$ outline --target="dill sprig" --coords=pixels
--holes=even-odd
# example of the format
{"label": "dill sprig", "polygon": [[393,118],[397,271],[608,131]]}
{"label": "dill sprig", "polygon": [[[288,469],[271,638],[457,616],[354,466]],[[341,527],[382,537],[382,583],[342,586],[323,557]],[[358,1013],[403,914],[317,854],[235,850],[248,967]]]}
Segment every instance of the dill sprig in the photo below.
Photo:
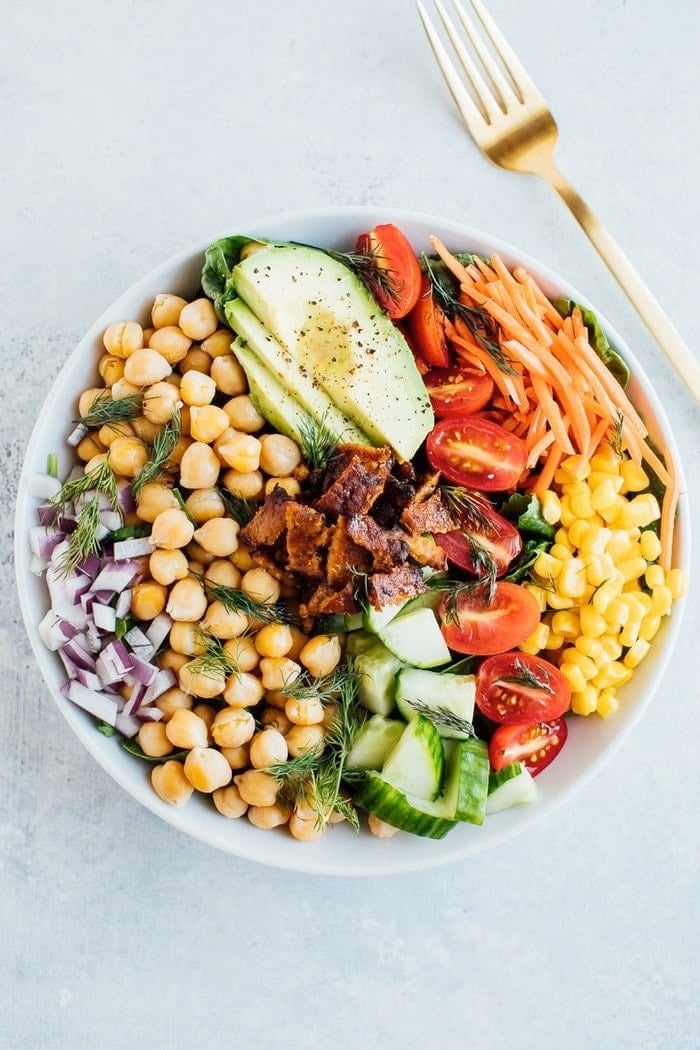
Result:
{"label": "dill sprig", "polygon": [[438,304],[449,318],[458,317],[463,321],[476,340],[503,373],[509,375],[517,375],[516,370],[511,366],[498,341],[498,331],[495,323],[488,313],[479,307],[466,305],[459,300],[440,276],[439,265],[424,252],[421,257],[421,265],[429,278],[432,292]]}
{"label": "dill sprig", "polygon": [[306,415],[303,422],[300,426],[301,449],[304,460],[311,469],[325,469],[334,455],[343,435],[332,428],[327,419],[327,413],[325,413],[320,421],[309,414]]}
{"label": "dill sprig", "polygon": [[49,505],[53,507],[57,514],[66,509],[68,505],[73,503],[81,496],[88,492],[105,493],[114,509],[120,510],[116,478],[109,464],[109,456],[89,471],[82,474],[65,482],[58,493],[49,500]]}
{"label": "dill sprig", "polygon": [[142,392],[137,392],[113,400],[108,391],[103,391],[95,396],[87,413],[72,420],[73,425],[81,425],[89,429],[99,428],[104,425],[128,421],[135,418],[140,412],[142,400]]}
{"label": "dill sprig", "polygon": [[197,527],[198,527],[198,523],[186,506],[186,502],[181,492],[177,487],[173,487],[172,492],[177,502],[179,507],[183,512],[191,523]]}
{"label": "dill sprig", "polygon": [[219,601],[228,612],[240,612],[251,618],[266,624],[276,623],[281,624],[296,624],[296,619],[290,610],[282,603],[275,603],[267,604],[256,601],[242,590],[207,580],[200,572],[192,572],[193,577],[204,587],[209,599]]}
{"label": "dill sprig", "polygon": [[376,297],[377,289],[391,300],[395,300],[399,294],[400,288],[395,275],[395,271],[383,265],[384,257],[379,246],[367,251],[356,251],[342,252],[331,249],[322,249],[325,254],[350,268],[363,282]]}
{"label": "dill sprig", "polygon": [[199,636],[202,643],[205,647],[205,652],[191,661],[188,666],[189,674],[196,674],[215,679],[232,674],[237,674],[239,670],[236,664],[226,652],[223,643],[218,639],[200,630]]}
{"label": "dill sprig", "polygon": [[59,559],[59,565],[62,573],[67,576],[76,569],[90,554],[97,553],[100,548],[100,540],[98,536],[101,509],[99,493],[95,493],[82,507],[75,530],[71,533],[68,539],[68,546]]}
{"label": "dill sprig", "polygon": [[462,525],[486,532],[492,527],[492,521],[488,512],[493,509],[489,500],[481,493],[469,490],[461,486],[451,485],[440,485],[440,492],[449,509]]}
{"label": "dill sprig", "polygon": [[521,659],[517,658],[513,661],[514,674],[501,676],[499,677],[498,681],[504,683],[518,685],[528,688],[541,689],[551,694],[555,693],[554,692],[549,674],[544,668],[539,673],[531,667],[526,665]]}
{"label": "dill sprig", "polygon": [[251,503],[242,497],[236,496],[229,492],[225,487],[219,486],[217,489],[225,508],[226,514],[243,527],[251,521],[255,513],[255,509]]}
{"label": "dill sprig", "polygon": [[611,446],[618,457],[623,459],[624,451],[624,432],[625,416],[621,409],[617,408],[613,424],[613,432],[610,441]]}
{"label": "dill sprig", "polygon": [[292,682],[284,686],[280,692],[286,697],[299,700],[310,699],[320,700],[325,705],[336,701],[346,686],[349,676],[355,672],[349,672],[347,664],[341,664],[335,670],[324,676],[317,678],[312,678],[308,672],[303,672]]}
{"label": "dill sprig", "polygon": [[427,588],[443,592],[445,596],[443,615],[445,623],[453,623],[460,625],[459,607],[464,598],[470,605],[484,608],[489,606],[494,598],[496,579],[495,575],[491,575],[474,581],[464,581],[441,577],[432,577],[426,581]]}
{"label": "dill sprig", "polygon": [[406,701],[415,711],[428,719],[437,727],[454,730],[459,732],[467,737],[477,737],[473,724],[442,705],[432,707],[426,704],[421,699],[411,698]]}
{"label": "dill sprig", "polygon": [[131,482],[132,493],[137,497],[143,487],[146,483],[156,480],[167,469],[167,465],[181,437],[181,419],[178,411],[174,411],[169,421],[163,425],[148,446],[148,460],[138,472]]}

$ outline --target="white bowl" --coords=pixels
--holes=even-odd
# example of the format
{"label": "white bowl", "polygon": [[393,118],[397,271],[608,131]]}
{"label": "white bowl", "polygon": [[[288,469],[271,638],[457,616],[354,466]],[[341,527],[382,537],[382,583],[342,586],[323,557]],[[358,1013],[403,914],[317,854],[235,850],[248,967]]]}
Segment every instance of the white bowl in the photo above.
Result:
{"label": "white bowl", "polygon": [[[48,453],[59,452],[64,471],[67,464],[66,439],[79,392],[94,384],[102,333],[109,323],[132,318],[148,323],[148,309],[156,293],[167,291],[192,297],[198,289],[204,251],[216,235],[175,256],[140,279],[99,318],[72,353],[49,392],[31,436],[20,481],[15,524],[16,569],[21,606],[29,638],[46,684],[66,719],[89,752],[116,781],[153,813],[191,836],[232,854],[276,867],[312,873],[350,876],[383,874],[414,870],[460,860],[471,854],[494,847],[548,815],[585,784],[624,741],[642,715],[660,681],[678,635],[683,603],[679,601],[654,641],[651,652],[620,693],[620,711],[606,721],[596,717],[570,719],[569,742],[559,758],[538,777],[540,801],[490,816],[482,828],[459,824],[443,841],[431,841],[400,833],[385,841],[364,833],[358,837],[346,826],[338,825],[314,844],[301,844],[284,832],[263,832],[243,820],[225,820],[204,798],[194,798],[183,808],[169,807],[156,796],[149,783],[150,766],[125,752],[116,741],[98,733],[91,718],[60,694],[63,669],[58,657],[44,648],[35,630],[49,605],[44,583],[29,572],[28,530],[35,522],[35,501],[28,493],[28,477],[44,470]],[[357,234],[387,220],[398,224],[418,250],[428,248],[428,235],[438,234],[450,248],[490,254],[497,250],[508,265],[523,264],[539,281],[547,294],[588,301],[549,269],[518,250],[483,233],[449,221],[409,212],[374,208],[346,207],[278,215],[252,221],[233,222],[218,236],[240,232],[339,248],[353,246]],[[628,360],[634,376],[628,391],[646,421],[653,439],[679,462],[678,451],[666,415],[638,361],[616,331],[598,314],[607,335]],[[688,505],[682,500],[677,539],[677,561],[687,572],[689,560]]]}

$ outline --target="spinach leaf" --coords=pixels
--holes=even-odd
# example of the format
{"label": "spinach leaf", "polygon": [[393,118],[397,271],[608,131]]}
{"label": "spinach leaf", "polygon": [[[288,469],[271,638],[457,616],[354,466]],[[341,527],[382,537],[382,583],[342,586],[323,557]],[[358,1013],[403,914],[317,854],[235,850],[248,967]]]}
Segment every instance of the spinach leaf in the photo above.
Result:
{"label": "spinach leaf", "polygon": [[530,536],[524,540],[522,551],[516,560],[512,562],[507,573],[503,576],[501,580],[517,583],[530,579],[532,567],[539,554],[548,550],[551,545],[551,540],[547,540],[540,537]]}
{"label": "spinach leaf", "polygon": [[539,499],[533,494],[526,494],[515,492],[500,506],[500,513],[513,522],[520,531],[541,537],[548,541],[553,540],[556,531],[554,526],[550,524],[544,519]]}
{"label": "spinach leaf", "polygon": [[235,266],[239,261],[242,248],[254,238],[244,235],[234,235],[229,237],[222,238],[212,244],[206,251],[201,281],[203,291],[214,303],[218,318],[225,324],[226,320],[224,312],[225,303],[236,297],[231,278]]}
{"label": "spinach leaf", "polygon": [[602,329],[594,312],[571,299],[563,298],[553,299],[553,304],[562,317],[568,317],[577,306],[581,312],[583,320],[588,330],[591,344],[596,353],[624,389],[630,378],[630,370],[623,358],[611,345]]}
{"label": "spinach leaf", "polygon": [[132,739],[124,738],[121,743],[122,748],[129,753],[148,762],[156,764],[160,763],[164,763],[172,759],[180,760],[186,756],[188,752],[184,750],[173,752],[161,757],[154,757],[146,755],[136,741]]}
{"label": "spinach leaf", "polygon": [[117,734],[117,729],[110,724],[101,720],[96,723],[96,729],[106,737],[111,737]]}

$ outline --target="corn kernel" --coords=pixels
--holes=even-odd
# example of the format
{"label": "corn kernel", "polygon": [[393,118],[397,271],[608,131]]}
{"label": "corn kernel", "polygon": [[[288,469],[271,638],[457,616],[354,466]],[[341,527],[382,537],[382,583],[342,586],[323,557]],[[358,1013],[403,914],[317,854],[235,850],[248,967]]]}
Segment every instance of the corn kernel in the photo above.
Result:
{"label": "corn kernel", "polygon": [[598,556],[603,554],[611,535],[610,531],[606,526],[590,525],[579,547],[580,554],[584,557]]}
{"label": "corn kernel", "polygon": [[585,574],[587,582],[596,588],[600,588],[600,586],[614,577],[615,573],[615,564],[610,555],[603,553],[592,557],[586,564]]}
{"label": "corn kernel", "polygon": [[660,510],[658,502],[654,495],[648,492],[637,496],[626,503],[615,520],[615,526],[624,529],[630,529],[636,526],[644,528],[660,517]]}
{"label": "corn kernel", "polygon": [[600,691],[597,706],[597,712],[601,717],[606,718],[615,713],[619,707],[619,703],[615,695],[615,689],[610,687]]}
{"label": "corn kernel", "polygon": [[578,518],[586,519],[592,517],[596,510],[592,504],[589,490],[584,485],[581,490],[571,495],[570,500],[570,507],[573,514]]}
{"label": "corn kernel", "polygon": [[560,666],[560,671],[573,693],[580,693],[585,689],[587,684],[586,679],[580,667],[568,662],[563,662]]}
{"label": "corn kernel", "polygon": [[618,661],[612,661],[599,671],[592,681],[600,689],[605,689],[609,687],[619,687],[629,680],[632,676],[632,669],[626,667]]}
{"label": "corn kernel", "polygon": [[567,561],[572,555],[572,550],[569,546],[555,542],[550,549],[549,553],[551,557],[558,560],[563,563]]}
{"label": "corn kernel", "polygon": [[537,602],[541,613],[545,612],[547,608],[547,593],[545,589],[533,583],[527,583],[523,584],[524,588],[530,592]]}
{"label": "corn kernel", "polygon": [[623,491],[630,492],[642,492],[648,488],[649,480],[643,468],[630,460],[624,460],[620,466],[620,471],[623,481]]}
{"label": "corn kernel", "polygon": [[586,716],[596,711],[599,697],[599,690],[591,684],[587,684],[583,690],[572,692],[571,699],[571,709],[576,715]]}
{"label": "corn kernel", "polygon": [[591,472],[588,478],[588,482],[589,486],[592,490],[597,488],[602,484],[609,481],[612,485],[616,494],[621,491],[623,484],[623,478],[617,473],[612,473],[608,471],[601,471],[597,470]]}
{"label": "corn kernel", "polygon": [[668,585],[668,574],[664,574],[663,568],[658,563],[647,567],[645,574],[645,584],[651,589],[665,584]]}
{"label": "corn kernel", "polygon": [[661,616],[670,614],[673,599],[671,589],[665,585],[653,588],[651,598],[651,608],[650,612],[654,615]]}
{"label": "corn kernel", "polygon": [[641,619],[633,619],[626,624],[620,633],[619,638],[620,645],[624,648],[632,647],[638,640],[641,627]]}
{"label": "corn kernel", "polygon": [[678,568],[673,568],[666,573],[665,582],[666,586],[670,589],[673,600],[678,600],[686,594],[688,585],[688,580],[684,573]]}
{"label": "corn kernel", "polygon": [[629,534],[626,529],[616,528],[611,531],[610,537],[604,550],[617,562],[626,556],[631,546]]}
{"label": "corn kernel", "polygon": [[628,668],[635,668],[644,658],[647,654],[650,648],[650,643],[642,639],[638,639],[629,649],[623,659],[624,666]]}
{"label": "corn kernel", "polygon": [[590,502],[594,511],[601,513],[616,504],[618,498],[619,484],[616,488],[615,480],[608,478],[596,487],[591,495]]}
{"label": "corn kernel", "polygon": [[660,616],[651,613],[646,615],[642,621],[640,629],[639,636],[646,641],[650,642],[656,635],[661,625],[661,620]]}
{"label": "corn kernel", "polygon": [[592,605],[584,605],[579,609],[580,627],[582,635],[595,640],[607,632],[607,622],[604,616]]}
{"label": "corn kernel", "polygon": [[625,511],[627,503],[624,497],[618,495],[610,505],[599,512],[606,524],[616,523],[621,513]]}
{"label": "corn kernel", "polygon": [[574,647],[567,650],[563,658],[568,663],[579,667],[587,681],[592,679],[598,674],[600,669],[596,663],[591,658]]}
{"label": "corn kernel", "polygon": [[564,564],[560,575],[557,581],[557,589],[560,595],[571,598],[581,597],[584,592],[586,581],[584,573],[584,564],[579,558],[571,557]]}
{"label": "corn kernel", "polygon": [[597,587],[595,592],[591,599],[591,603],[596,610],[605,616],[610,605],[619,595],[621,582],[614,575],[606,579]]}
{"label": "corn kernel", "polygon": [[622,646],[618,638],[611,634],[607,634],[600,638],[600,642],[604,649],[608,658],[611,660],[618,660],[622,653]]}
{"label": "corn kernel", "polygon": [[561,648],[566,640],[563,635],[556,633],[550,627],[547,642],[544,648],[548,650],[555,650]]}
{"label": "corn kernel", "polygon": [[541,510],[544,520],[549,524],[554,525],[560,520],[561,510],[561,502],[558,495],[553,490],[546,490],[541,497]]}
{"label": "corn kernel", "polygon": [[618,562],[617,567],[622,574],[626,582],[639,579],[645,572],[647,567],[645,558],[639,556],[632,556]]}
{"label": "corn kernel", "polygon": [[560,521],[563,526],[568,529],[577,519],[579,515],[575,514],[572,509],[569,496],[565,495],[561,501]]}
{"label": "corn kernel", "polygon": [[572,611],[561,611],[555,613],[552,618],[551,625],[551,630],[556,634],[560,635],[565,638],[575,639],[581,633],[580,628],[580,623],[578,614]]}
{"label": "corn kernel", "polygon": [[563,460],[561,466],[563,470],[578,481],[582,481],[589,476],[591,470],[591,466],[587,458],[582,455],[572,455]]}
{"label": "corn kernel", "polygon": [[554,537],[554,544],[560,544],[568,549],[569,549],[568,531],[567,528],[561,527],[556,530]]}
{"label": "corn kernel", "polygon": [[534,655],[538,653],[541,649],[545,648],[550,631],[550,629],[546,623],[541,622],[532,634],[520,644],[519,648],[524,652]]}
{"label": "corn kernel", "polygon": [[582,635],[575,640],[575,649],[591,658],[600,668],[608,660],[608,656],[602,643],[599,638]]}
{"label": "corn kernel", "polygon": [[569,610],[575,608],[575,603],[572,598],[554,592],[548,591],[546,594],[548,608],[555,610]]}
{"label": "corn kernel", "polygon": [[629,605],[624,602],[618,597],[612,600],[603,614],[609,627],[624,627],[628,620],[630,612]]}
{"label": "corn kernel", "polygon": [[601,471],[611,473],[619,473],[621,462],[619,456],[609,444],[607,447],[598,451],[590,460],[590,467],[591,471]]}
{"label": "corn kernel", "polygon": [[533,565],[534,572],[544,580],[550,579],[555,580],[560,575],[562,568],[562,561],[558,558],[551,555],[551,553],[541,552],[537,557]]}
{"label": "corn kernel", "polygon": [[639,544],[642,556],[648,561],[654,562],[661,555],[661,543],[658,535],[652,529],[647,529],[642,533]]}
{"label": "corn kernel", "polygon": [[591,527],[586,519],[579,519],[568,529],[568,541],[572,547],[580,549]]}

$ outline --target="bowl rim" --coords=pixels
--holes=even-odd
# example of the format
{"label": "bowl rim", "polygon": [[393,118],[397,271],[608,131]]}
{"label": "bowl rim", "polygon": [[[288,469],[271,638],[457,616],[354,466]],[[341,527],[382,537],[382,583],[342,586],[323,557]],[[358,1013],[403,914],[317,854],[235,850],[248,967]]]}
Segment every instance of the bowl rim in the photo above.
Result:
{"label": "bowl rim", "polygon": [[[488,837],[475,837],[466,844],[454,842],[452,834],[430,850],[407,848],[407,856],[382,860],[380,852],[373,853],[371,863],[342,861],[345,851],[338,850],[338,861],[314,863],[314,847],[284,839],[286,848],[279,851],[259,848],[270,837],[259,835],[250,847],[244,842],[222,841],[219,835],[183,826],[180,808],[166,806],[154,793],[149,783],[134,777],[130,768],[108,760],[97,745],[105,742],[89,719],[60,693],[51,673],[56,657],[43,646],[36,631],[36,618],[27,586],[28,560],[25,524],[29,477],[37,472],[36,459],[45,416],[81,354],[104,330],[106,319],[122,300],[133,296],[140,287],[152,285],[160,273],[201,260],[208,246],[234,229],[246,229],[253,234],[274,236],[275,228],[325,222],[362,225],[366,229],[380,222],[435,228],[443,240],[454,237],[463,242],[484,242],[494,251],[533,272],[538,281],[554,286],[564,295],[593,309],[610,341],[621,351],[651,408],[656,423],[679,474],[681,493],[679,504],[682,526],[677,532],[677,561],[689,576],[690,566],[690,510],[683,480],[683,468],[677,444],[664,409],[645,370],[619,332],[595,306],[561,275],[528,253],[496,236],[455,220],[413,210],[372,205],[339,205],[279,212],[227,223],[227,230],[183,248],[142,275],[106,307],[74,347],[47,391],[27,444],[17,490],[14,523],[15,574],[24,626],[45,684],[74,733],[97,762],[134,799],[182,833],[242,859],[285,870],[314,874],[360,877],[411,872],[455,862],[498,846],[524,833],[565,804],[598,774],[631,734],[655,694],[678,638],[686,602],[680,598],[674,605],[650,685],[639,696],[621,728],[575,779],[552,796],[522,811],[524,820],[490,829]],[[408,843],[424,842],[407,835]]]}

